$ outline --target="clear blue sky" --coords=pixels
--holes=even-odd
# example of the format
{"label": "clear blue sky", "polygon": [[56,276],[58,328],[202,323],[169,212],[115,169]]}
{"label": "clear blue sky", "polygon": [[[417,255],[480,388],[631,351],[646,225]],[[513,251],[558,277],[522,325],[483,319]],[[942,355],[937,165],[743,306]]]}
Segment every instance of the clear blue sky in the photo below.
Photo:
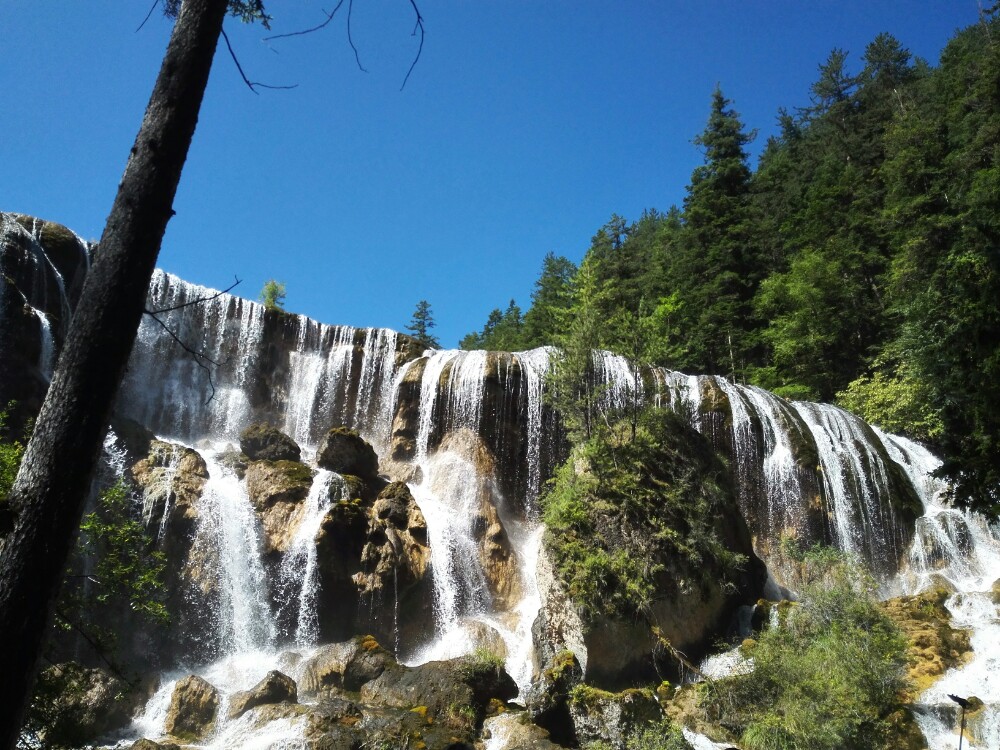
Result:
{"label": "clear blue sky", "polygon": [[[754,155],[773,131],[777,108],[805,106],[817,68],[835,46],[849,51],[852,70],[859,70],[865,45],[884,30],[934,65],[952,32],[977,20],[978,0],[792,0],[600,2],[589,0],[418,0],[427,27],[423,54],[404,91],[398,90],[417,47],[409,0],[355,0],[351,29],[367,73],[358,71],[346,35],[346,2],[333,24],[313,36],[263,42],[264,30],[228,20],[227,32],[249,77],[265,83],[299,85],[295,90],[249,93],[221,45],[158,265],[195,283],[221,288],[239,276],[241,296],[255,297],[268,277],[287,283],[287,308],[329,323],[404,328],[420,298],[430,300],[443,345],[452,345],[513,296],[525,309],[543,257],[549,250],[578,262],[595,232],[613,212],[635,220],[645,208],[665,209],[682,201],[689,176],[702,157],[691,140],[705,125],[711,92],[718,82],[757,137]],[[171,29],[159,12],[138,33],[148,2],[0,0],[0,210],[26,212],[66,224],[88,239],[99,238]],[[269,1],[276,33],[317,23],[335,0]]]}

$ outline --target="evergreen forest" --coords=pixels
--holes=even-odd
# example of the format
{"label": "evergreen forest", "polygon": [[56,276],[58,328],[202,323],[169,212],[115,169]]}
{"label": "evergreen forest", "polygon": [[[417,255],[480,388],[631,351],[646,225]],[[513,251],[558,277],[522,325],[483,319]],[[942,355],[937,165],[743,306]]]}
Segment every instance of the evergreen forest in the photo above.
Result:
{"label": "evergreen forest", "polygon": [[596,232],[579,265],[552,252],[545,257],[526,311],[513,300],[460,342],[462,349],[520,350],[553,343],[567,350],[604,349],[683,372],[716,374],[769,389],[787,398],[832,401],[887,429],[921,441],[943,454],[942,475],[953,483],[957,500],[995,511],[1000,500],[1000,305],[1000,17],[995,11],[952,37],[936,67],[914,56],[889,33],[878,34],[858,58],[836,48],[820,66],[806,105],[778,112],[779,133],[768,140],[754,169],[747,150],[755,135],[720,87],[711,93],[707,127],[694,139],[705,159],[692,173],[682,206],[648,210],[633,220],[614,214]]}

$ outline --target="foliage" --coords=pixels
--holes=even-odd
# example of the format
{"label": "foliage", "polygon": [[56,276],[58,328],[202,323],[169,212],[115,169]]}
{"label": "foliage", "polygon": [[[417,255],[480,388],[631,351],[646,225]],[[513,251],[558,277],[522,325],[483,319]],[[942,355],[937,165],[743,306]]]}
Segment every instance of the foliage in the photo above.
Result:
{"label": "foliage", "polygon": [[750,750],[868,750],[889,746],[889,716],[900,707],[901,694],[905,687],[905,638],[878,605],[871,580],[856,562],[830,550],[814,549],[802,552],[802,561],[811,569],[799,604],[792,607],[782,624],[763,631],[750,652],[755,665],[754,672],[715,682],[705,702],[710,711],[717,712],[716,721],[737,730],[742,746]]}
{"label": "foliage", "polygon": [[273,279],[269,279],[265,283],[260,293],[259,298],[260,302],[269,310],[282,310],[286,296],[286,285],[282,282],[277,281]]}
{"label": "foliage", "polygon": [[8,417],[14,406],[13,402],[0,409],[0,503],[4,502],[9,494],[14,482],[24,451],[24,444],[18,440],[4,438],[7,428]]}
{"label": "foliage", "polygon": [[913,439],[933,444],[940,436],[943,428],[939,411],[933,404],[933,395],[930,388],[911,372],[900,367],[877,366],[870,375],[863,375],[850,383],[845,389],[837,394],[838,404],[887,432],[906,435]]}
{"label": "foliage", "polygon": [[97,590],[92,599],[98,605],[107,605],[119,602],[153,622],[165,623],[170,619],[163,602],[165,594],[163,579],[166,561],[162,553],[151,549],[153,541],[143,524],[131,516],[132,496],[126,481],[120,480],[100,494],[97,510],[85,516],[81,524],[83,554],[97,559],[96,568],[87,576],[96,582]]}
{"label": "foliage", "polygon": [[439,348],[440,344],[437,338],[430,334],[430,329],[436,325],[433,319],[430,303],[425,300],[420,300],[417,304],[410,322],[405,328],[421,346],[427,349]]}
{"label": "foliage", "polygon": [[462,338],[459,344],[460,348],[467,350],[481,349],[495,351],[514,351],[520,349],[522,344],[524,323],[519,306],[511,299],[506,310],[502,311],[498,308],[492,311],[484,327],[480,333],[471,333]]}
{"label": "foliage", "polygon": [[548,546],[552,553],[557,571],[571,595],[591,618],[602,615],[639,616],[658,597],[668,595],[680,569],[691,575],[732,577],[744,561],[721,542],[715,525],[730,500],[725,490],[725,472],[707,445],[676,414],[653,408],[641,414],[633,437],[630,421],[601,427],[558,468],[542,499]]}
{"label": "foliage", "polygon": [[858,67],[847,50],[834,49],[818,68],[807,106],[778,110],[779,133],[768,140],[755,172],[748,165],[746,148],[752,136],[720,89],[712,94],[707,126],[695,139],[705,159],[694,171],[682,209],[648,210],[634,223],[614,213],[595,233],[578,269],[565,258],[547,254],[529,309],[496,309],[481,333],[470,334],[469,345],[514,349],[547,344],[570,345],[557,377],[572,385],[560,391],[570,433],[585,440],[599,414],[597,395],[586,388],[585,345],[607,349],[641,362],[692,372],[725,374],[797,399],[834,399],[887,428],[929,441],[943,454],[942,475],[954,484],[956,500],[990,512],[1000,512],[1000,364],[1000,181],[999,14],[990,8],[978,23],[956,33],[935,68],[917,59],[894,36],[879,33],[864,50]]}

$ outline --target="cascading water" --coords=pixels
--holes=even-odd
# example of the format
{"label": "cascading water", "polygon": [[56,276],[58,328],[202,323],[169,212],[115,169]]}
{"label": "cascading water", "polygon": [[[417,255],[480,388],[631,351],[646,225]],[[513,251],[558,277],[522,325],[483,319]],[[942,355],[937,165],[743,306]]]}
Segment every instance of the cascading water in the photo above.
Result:
{"label": "cascading water", "polygon": [[902,552],[893,506],[887,500],[890,495],[887,469],[873,442],[864,432],[865,425],[856,417],[835,406],[794,401],[793,406],[808,427],[815,441],[819,455],[825,500],[833,521],[831,529],[836,545],[845,552],[866,560],[876,572],[893,569]]}
{"label": "cascading water", "polygon": [[347,489],[342,476],[321,468],[314,478],[309,492],[303,504],[303,514],[289,547],[283,558],[278,576],[278,592],[276,600],[279,622],[289,621],[289,632],[281,633],[283,640],[290,641],[299,647],[316,645],[319,635],[319,624],[315,607],[318,589],[316,537],[323,519],[332,504],[338,500],[347,499]]}
{"label": "cascading water", "polygon": [[965,749],[984,750],[1000,747],[1000,651],[1000,616],[992,587],[1000,577],[1000,528],[977,515],[949,507],[946,500],[946,485],[931,475],[941,463],[923,447],[904,438],[888,435],[876,430],[888,453],[909,475],[923,502],[925,513],[918,521],[906,564],[894,584],[901,593],[912,594],[942,586],[954,591],[946,603],[954,626],[971,631],[972,659],[965,664],[948,672],[919,697],[917,704],[917,721],[930,747],[948,750],[958,747],[959,707],[949,696],[976,697],[986,705],[969,717]]}
{"label": "cascading water", "polygon": [[205,456],[209,477],[200,500],[198,523],[194,544],[198,555],[210,560],[216,555],[218,598],[216,620],[218,629],[216,636],[220,652],[224,654],[244,654],[270,650],[277,640],[277,628],[270,604],[270,593],[261,551],[262,547],[259,523],[250,504],[244,485],[234,472],[219,463],[217,454],[206,452]]}
{"label": "cascading water", "polygon": [[542,475],[541,453],[543,434],[543,395],[545,384],[545,378],[549,371],[551,363],[551,348],[541,347],[531,350],[514,354],[520,366],[524,391],[526,396],[527,422],[526,426],[528,442],[526,456],[528,476],[525,503],[525,508],[530,515],[537,514],[537,500],[541,489]]}

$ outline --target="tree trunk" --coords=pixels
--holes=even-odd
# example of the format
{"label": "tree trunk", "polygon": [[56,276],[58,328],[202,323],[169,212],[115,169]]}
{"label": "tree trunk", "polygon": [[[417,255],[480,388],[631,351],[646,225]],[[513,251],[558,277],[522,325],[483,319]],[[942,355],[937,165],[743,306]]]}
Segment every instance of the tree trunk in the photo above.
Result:
{"label": "tree trunk", "polygon": [[184,0],[152,94],[69,331],[56,370],[10,496],[13,525],[0,544],[0,750],[14,748],[30,695],[40,653],[51,624],[54,604],[97,463],[113,405],[139,325],[150,280],[193,133],[227,7],[227,0]]}

